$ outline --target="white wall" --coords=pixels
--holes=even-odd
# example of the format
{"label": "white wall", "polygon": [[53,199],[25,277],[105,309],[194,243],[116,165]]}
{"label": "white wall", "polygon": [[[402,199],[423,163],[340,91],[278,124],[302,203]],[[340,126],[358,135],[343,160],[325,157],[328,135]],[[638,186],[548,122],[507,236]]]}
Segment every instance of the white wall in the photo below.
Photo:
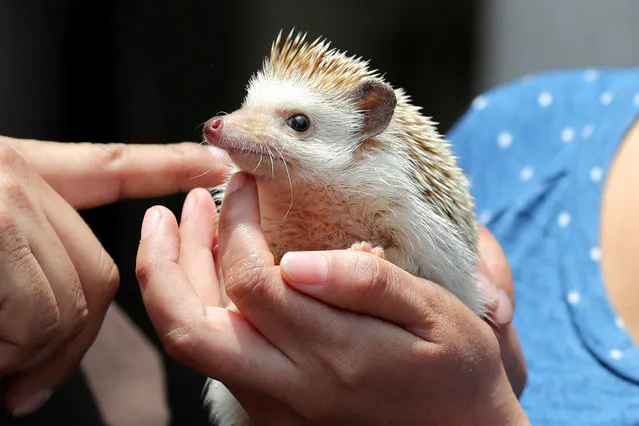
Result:
{"label": "white wall", "polygon": [[625,66],[639,65],[639,0],[483,0],[481,22],[478,37],[480,56],[476,89],[480,91],[529,73],[562,67]]}

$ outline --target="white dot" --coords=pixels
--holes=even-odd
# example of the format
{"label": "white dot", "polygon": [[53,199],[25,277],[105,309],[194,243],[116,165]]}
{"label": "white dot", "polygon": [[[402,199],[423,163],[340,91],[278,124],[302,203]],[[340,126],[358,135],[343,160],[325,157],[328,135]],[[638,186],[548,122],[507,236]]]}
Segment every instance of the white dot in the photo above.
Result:
{"label": "white dot", "polygon": [[639,107],[639,92],[635,94],[633,98],[633,102],[635,106]]}
{"label": "white dot", "polygon": [[622,318],[618,317],[617,316],[615,320],[615,324],[618,328],[622,329],[625,329],[625,323]]}
{"label": "white dot", "polygon": [[572,305],[576,305],[580,302],[581,298],[581,296],[580,292],[576,290],[571,290],[567,295],[567,299],[568,303]]}
{"label": "white dot", "polygon": [[520,179],[523,181],[527,181],[531,179],[534,173],[534,172],[533,168],[529,166],[526,166],[520,170]]}
{"label": "white dot", "polygon": [[600,100],[603,105],[608,105],[613,101],[614,97],[612,93],[608,91],[604,92],[600,95]]}
{"label": "white dot", "polygon": [[543,108],[548,107],[553,101],[553,96],[548,92],[542,92],[538,97],[538,101],[539,105]]}
{"label": "white dot", "polygon": [[563,228],[563,227],[567,227],[570,223],[571,221],[571,217],[569,213],[565,212],[561,212],[558,217],[558,225]]}
{"label": "white dot", "polygon": [[590,259],[593,261],[598,262],[601,258],[601,251],[599,247],[592,247],[590,251]]}
{"label": "white dot", "polygon": [[500,148],[505,149],[511,146],[511,145],[513,141],[513,137],[511,133],[506,131],[502,131],[498,136],[498,144]]}
{"label": "white dot", "polygon": [[595,128],[593,124],[586,124],[582,129],[582,136],[584,139],[588,139],[593,133]]}
{"label": "white dot", "polygon": [[472,187],[472,180],[469,178],[467,178],[466,181],[466,185],[465,185],[467,189],[471,189]]}
{"label": "white dot", "polygon": [[599,77],[599,73],[598,70],[594,69],[589,69],[584,72],[584,73],[583,77],[585,81],[590,82],[594,81]]}
{"label": "white dot", "polygon": [[571,127],[567,127],[562,130],[561,135],[561,140],[564,142],[570,142],[574,139],[575,133],[574,129],[570,128]]}
{"label": "white dot", "polygon": [[620,360],[622,357],[623,359],[623,353],[621,350],[617,349],[611,349],[609,353],[610,358],[611,358],[614,360]]}
{"label": "white dot", "polygon": [[474,99],[472,103],[472,107],[477,110],[483,110],[488,104],[488,100],[483,96],[479,96]]}
{"label": "white dot", "polygon": [[598,182],[602,179],[603,175],[603,170],[600,166],[595,166],[591,168],[590,173],[590,177],[593,182]]}
{"label": "white dot", "polygon": [[492,214],[490,211],[486,210],[479,215],[479,220],[482,224],[486,225],[491,219],[492,218]]}

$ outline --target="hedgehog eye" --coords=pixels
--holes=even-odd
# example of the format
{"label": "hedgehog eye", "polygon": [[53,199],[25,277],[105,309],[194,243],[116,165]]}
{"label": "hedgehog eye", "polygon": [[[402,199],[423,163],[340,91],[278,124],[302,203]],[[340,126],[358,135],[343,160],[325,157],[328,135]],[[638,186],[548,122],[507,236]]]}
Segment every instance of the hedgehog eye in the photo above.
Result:
{"label": "hedgehog eye", "polygon": [[294,130],[298,132],[303,132],[307,130],[310,126],[310,121],[308,117],[302,114],[295,114],[287,119],[287,124]]}

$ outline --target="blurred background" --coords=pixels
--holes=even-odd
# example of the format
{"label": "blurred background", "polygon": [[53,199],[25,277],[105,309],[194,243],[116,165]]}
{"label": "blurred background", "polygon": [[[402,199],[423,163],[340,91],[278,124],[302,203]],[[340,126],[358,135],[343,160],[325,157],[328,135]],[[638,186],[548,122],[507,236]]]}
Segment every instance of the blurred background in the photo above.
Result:
{"label": "blurred background", "polygon": [[[179,2],[166,0],[91,1],[67,0],[0,0],[0,135],[64,141],[135,142],[201,141],[199,125],[220,111],[231,111],[240,105],[249,76],[256,71],[280,28],[306,30],[312,36],[325,35],[339,48],[369,59],[396,86],[402,86],[447,132],[478,93],[526,74],[566,67],[626,66],[639,64],[639,3],[635,0],[480,0],[308,1],[195,0]],[[201,405],[201,390],[204,379],[164,357],[142,306],[134,273],[134,263],[143,211],[159,202],[180,213],[182,195],[159,199],[124,202],[82,213],[121,268],[122,282],[116,303],[109,313],[103,330],[81,369],[39,413],[16,424],[110,425],[122,426],[203,425],[207,423]],[[0,424],[12,424],[0,414]]]}

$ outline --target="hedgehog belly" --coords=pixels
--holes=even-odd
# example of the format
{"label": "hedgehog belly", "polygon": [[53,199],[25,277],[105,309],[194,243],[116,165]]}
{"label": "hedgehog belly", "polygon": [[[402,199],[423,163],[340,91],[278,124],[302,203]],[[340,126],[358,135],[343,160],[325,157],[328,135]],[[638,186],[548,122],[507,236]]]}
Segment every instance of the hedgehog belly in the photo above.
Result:
{"label": "hedgehog belly", "polygon": [[[327,186],[305,185],[297,184],[294,189],[292,206],[289,188],[279,188],[274,192],[273,184],[258,182],[260,198],[261,225],[277,264],[286,251],[305,251],[346,249],[355,243],[366,241],[375,246],[381,246],[386,250],[394,248],[394,238],[383,215],[378,211],[373,211],[361,197],[349,196]],[[403,263],[401,257],[392,255],[398,250],[389,250],[385,258],[401,267]]]}

